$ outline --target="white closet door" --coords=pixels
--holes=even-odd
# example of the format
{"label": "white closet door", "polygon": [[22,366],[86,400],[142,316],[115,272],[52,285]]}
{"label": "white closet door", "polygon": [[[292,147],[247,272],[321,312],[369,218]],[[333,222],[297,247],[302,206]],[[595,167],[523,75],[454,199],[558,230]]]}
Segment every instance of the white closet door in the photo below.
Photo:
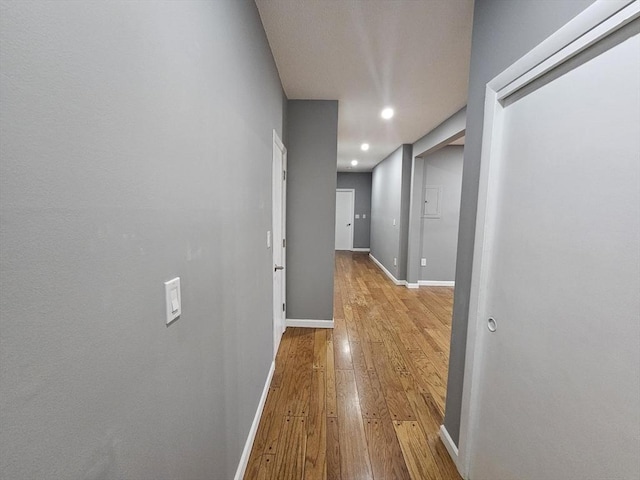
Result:
{"label": "white closet door", "polygon": [[[636,34],[561,75],[552,75],[506,102],[495,125],[500,134],[493,136],[491,184],[486,214],[492,229],[485,237],[483,266],[486,275],[481,284],[477,328],[477,392],[470,446],[470,478],[476,480],[633,479],[640,470],[640,173],[640,36]],[[496,332],[488,330],[490,316],[496,321]]]}

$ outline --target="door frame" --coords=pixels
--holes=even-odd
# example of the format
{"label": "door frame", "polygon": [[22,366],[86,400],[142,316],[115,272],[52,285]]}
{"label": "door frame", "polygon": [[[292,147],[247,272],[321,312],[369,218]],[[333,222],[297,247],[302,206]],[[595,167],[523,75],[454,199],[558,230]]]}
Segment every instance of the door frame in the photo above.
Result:
{"label": "door frame", "polygon": [[[348,250],[351,251],[353,250],[354,239],[355,221],[355,189],[351,188],[336,188],[336,196],[338,192],[346,192],[351,194],[350,199],[351,197],[350,208],[351,227],[350,236],[350,245]],[[335,237],[333,242],[335,243]],[[335,244],[334,248],[335,250]]]}
{"label": "door frame", "polygon": [[[286,188],[287,150],[274,128],[273,133],[272,174],[272,239],[271,243],[273,275],[272,279],[273,319],[273,358],[275,359],[282,336],[286,328]],[[280,261],[285,269],[279,270],[274,269],[278,261],[277,254],[278,250],[282,255]],[[281,290],[277,292],[276,275],[281,275]],[[277,228],[277,221],[280,225],[280,229]],[[280,307],[281,302],[285,307]]]}
{"label": "door frame", "polygon": [[463,478],[468,478],[473,444],[473,436],[477,423],[477,413],[472,406],[478,405],[482,372],[482,350],[478,333],[486,323],[486,308],[489,274],[488,260],[491,256],[495,229],[494,213],[497,202],[497,189],[501,163],[509,160],[500,157],[499,147],[502,135],[504,110],[503,104],[506,99],[545,74],[558,67],[640,16],[640,4],[634,0],[598,0],[487,84],[484,108],[484,116],[479,187],[467,337],[462,399],[460,430],[458,448],[453,444],[445,427],[441,425],[441,436]]}

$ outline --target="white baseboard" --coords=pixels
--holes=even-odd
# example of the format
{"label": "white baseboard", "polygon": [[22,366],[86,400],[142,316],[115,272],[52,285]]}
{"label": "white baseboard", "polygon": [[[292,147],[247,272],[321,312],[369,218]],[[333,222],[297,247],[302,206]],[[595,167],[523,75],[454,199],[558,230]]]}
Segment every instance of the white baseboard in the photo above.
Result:
{"label": "white baseboard", "polygon": [[328,320],[302,319],[286,319],[286,326],[289,327],[315,328],[334,328],[334,319]]}
{"label": "white baseboard", "polygon": [[352,248],[351,252],[363,252],[367,253],[370,252],[370,248]]}
{"label": "white baseboard", "polygon": [[457,469],[462,477],[462,473],[458,462],[459,457],[458,454],[458,448],[453,441],[444,425],[440,425],[439,435],[447,451],[455,464]]}
{"label": "white baseboard", "polygon": [[244,476],[248,463],[254,441],[267,397],[270,385],[275,369],[275,361],[273,361],[269,370],[262,394],[260,398],[257,410],[250,429],[239,463],[234,479],[235,480],[242,480]]}
{"label": "white baseboard", "polygon": [[408,284],[405,280],[400,280],[396,279],[394,275],[388,270],[384,266],[381,262],[376,259],[370,252],[369,256],[374,263],[388,276],[395,285],[401,285],[403,286]]}
{"label": "white baseboard", "polygon": [[420,280],[416,283],[411,283],[404,280],[399,280],[378,260],[369,252],[369,256],[374,263],[388,276],[395,285],[403,285],[411,289],[416,289],[422,286],[426,286],[441,287],[439,286],[454,287],[455,285],[455,281],[434,281]]}
{"label": "white baseboard", "polygon": [[455,281],[431,281],[421,280],[417,282],[419,286],[441,286],[454,287],[455,285]]}

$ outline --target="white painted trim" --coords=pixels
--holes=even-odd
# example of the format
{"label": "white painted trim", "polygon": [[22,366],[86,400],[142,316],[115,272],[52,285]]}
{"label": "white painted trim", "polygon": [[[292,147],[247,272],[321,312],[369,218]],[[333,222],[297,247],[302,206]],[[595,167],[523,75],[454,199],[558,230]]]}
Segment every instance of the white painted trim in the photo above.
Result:
{"label": "white painted trim", "polygon": [[640,3],[634,0],[599,0],[580,14],[503,72],[492,80],[488,84],[493,91],[498,92],[498,100],[503,99],[560,65],[635,19],[640,14]]}
{"label": "white painted trim", "polygon": [[256,413],[249,431],[248,435],[239,463],[234,479],[235,480],[242,480],[244,476],[257,431],[266,401],[270,385],[275,369],[275,359],[271,365],[267,377],[258,405]]}
{"label": "white painted trim", "polygon": [[315,328],[325,328],[334,329],[334,319],[328,320],[302,319],[286,319],[286,326],[289,327]]}
{"label": "white painted trim", "polygon": [[379,261],[370,253],[369,252],[369,256],[374,263],[384,272],[395,285],[404,286],[408,283],[404,280],[399,280],[395,278],[391,272],[386,269],[383,264]]}
{"label": "white painted trim", "polygon": [[[273,358],[275,358],[281,339],[286,327],[285,322],[286,313],[280,308],[280,304],[286,305],[286,250],[284,240],[286,233],[286,179],[284,173],[287,167],[287,151],[275,129],[272,134],[273,142],[272,165],[272,213],[271,226],[272,240],[271,245],[273,265],[277,263],[285,268],[280,271],[273,270],[272,277],[273,323]],[[280,289],[276,288],[278,279],[280,283]]]}
{"label": "white painted trim", "polygon": [[351,251],[354,252],[361,252],[368,253],[370,252],[370,248],[352,248]]}
{"label": "white painted trim", "polygon": [[435,281],[423,280],[419,280],[418,283],[419,286],[445,287],[454,287],[455,285],[455,281]]}
{"label": "white painted trim", "polygon": [[273,143],[275,143],[279,149],[283,151],[286,150],[286,149],[277,132],[274,128],[272,131],[272,135]]}
{"label": "white painted trim", "polygon": [[438,287],[455,287],[455,281],[434,281],[420,280],[416,283],[405,282],[405,286],[410,289],[416,289],[421,286]]}
{"label": "white painted trim", "polygon": [[458,464],[458,449],[448,432],[445,426],[441,424],[439,431],[439,436],[447,451],[457,468],[460,471]]}
{"label": "white painted trim", "polygon": [[500,102],[546,73],[556,68],[640,16],[640,3],[636,0],[598,0],[580,14],[525,55],[487,84],[485,101],[478,201],[469,312],[462,399],[461,420],[458,448],[458,469],[464,479],[468,477],[477,419],[477,406],[479,402],[482,360],[482,350],[477,333],[484,320],[488,281],[488,259],[491,253],[494,228],[493,214],[497,200],[496,195],[496,159],[500,158],[499,148],[504,108]]}

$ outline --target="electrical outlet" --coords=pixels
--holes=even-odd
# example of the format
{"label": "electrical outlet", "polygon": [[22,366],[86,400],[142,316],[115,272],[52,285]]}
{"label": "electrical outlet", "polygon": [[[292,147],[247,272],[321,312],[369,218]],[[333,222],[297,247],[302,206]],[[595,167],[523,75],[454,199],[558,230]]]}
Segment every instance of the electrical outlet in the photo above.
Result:
{"label": "electrical outlet", "polygon": [[397,258],[394,257],[393,261],[393,265],[396,266],[397,266]]}
{"label": "electrical outlet", "polygon": [[426,258],[421,258],[421,266],[424,267],[427,265],[426,260]]}
{"label": "electrical outlet", "polygon": [[362,217],[364,219],[366,219],[366,214],[363,214]]}

